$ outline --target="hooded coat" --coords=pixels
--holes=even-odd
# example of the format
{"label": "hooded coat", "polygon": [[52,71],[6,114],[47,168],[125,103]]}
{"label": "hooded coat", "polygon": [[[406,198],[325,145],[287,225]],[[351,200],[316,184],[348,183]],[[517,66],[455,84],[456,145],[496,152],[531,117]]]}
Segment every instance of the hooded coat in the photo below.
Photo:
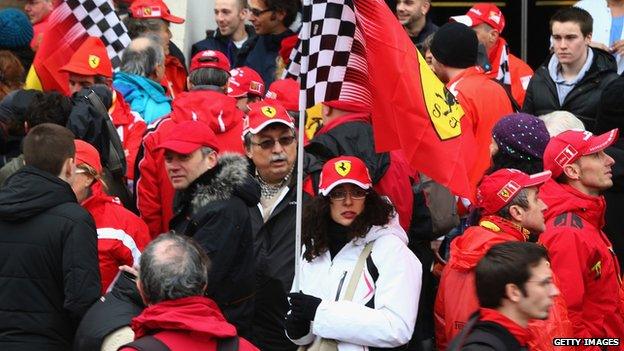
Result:
{"label": "hooded coat", "polygon": [[151,123],[168,114],[171,110],[171,99],[165,95],[165,90],[159,83],[142,76],[121,72],[117,72],[114,77],[113,84],[114,88],[123,95],[123,97],[130,106],[131,110],[138,112],[147,124]]}
{"label": "hooded coat", "polygon": [[228,321],[236,326],[240,336],[250,335],[254,308],[254,292],[255,276],[251,219],[247,208],[256,205],[260,199],[260,187],[248,172],[248,163],[244,157],[233,154],[226,154],[219,157],[217,166],[204,173],[183,191],[177,191],[174,203],[174,214],[170,227],[178,233],[192,237],[205,251],[211,259],[211,268],[208,279],[209,285],[205,294],[216,301]]}
{"label": "hooded coat", "polygon": [[68,183],[53,175],[30,166],[25,166],[9,178],[0,192],[0,316],[0,350],[71,350],[74,333],[78,323],[88,308],[100,295],[100,282],[97,254],[97,237],[92,217],[76,202],[76,198]]}
{"label": "hooded coat", "polygon": [[199,89],[184,93],[174,100],[172,113],[152,126],[143,140],[142,149],[137,157],[137,165],[138,169],[135,173],[136,185],[136,202],[141,217],[148,225],[152,238],[169,230],[169,222],[172,217],[172,205],[175,192],[168,178],[164,165],[164,159],[162,150],[155,150],[158,145],[167,139],[177,124],[188,120],[197,120],[207,123],[215,133],[220,146],[220,152],[229,151],[243,154],[244,150],[242,141],[243,115],[241,111],[237,109],[235,99],[215,91],[203,89]]}
{"label": "hooded coat", "polygon": [[[148,307],[138,316],[132,320],[131,326],[135,333],[137,339],[147,335],[152,335],[157,339],[165,344],[173,351],[199,350],[216,351],[218,340],[231,337],[237,335],[236,328],[226,321],[215,302],[206,297],[198,296],[193,296],[173,300],[163,301]],[[257,351],[259,350],[245,339],[239,338],[239,351]],[[122,347],[119,351],[133,351],[136,349],[129,347]]]}
{"label": "hooded coat", "polygon": [[[516,225],[498,216],[484,216],[478,226],[469,227],[463,234],[451,242],[450,258],[442,273],[434,308],[434,318],[436,325],[436,342],[439,350],[445,350],[448,342],[460,332],[472,313],[479,309],[478,299],[476,295],[475,278],[475,271],[477,264],[490,248],[497,244],[512,241],[526,241],[528,236]],[[552,346],[552,338],[571,335],[572,328],[568,319],[565,302],[560,296],[555,298],[549,317],[546,321],[534,320],[529,323],[529,331],[530,335],[529,344],[531,350],[550,350]]]}
{"label": "hooded coat", "polygon": [[551,179],[540,188],[540,198],[549,206],[545,214],[547,230],[538,239],[548,250],[553,272],[561,279],[560,291],[567,304],[569,316],[574,328],[574,338],[585,338],[624,337],[624,309],[621,276],[617,259],[607,237],[601,230],[604,225],[605,203],[604,197],[587,195],[566,184],[560,184]]}

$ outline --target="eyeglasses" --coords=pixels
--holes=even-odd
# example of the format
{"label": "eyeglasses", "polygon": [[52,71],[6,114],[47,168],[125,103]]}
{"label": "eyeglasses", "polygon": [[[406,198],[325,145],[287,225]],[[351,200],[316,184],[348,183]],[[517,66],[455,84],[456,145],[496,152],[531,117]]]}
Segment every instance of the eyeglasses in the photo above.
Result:
{"label": "eyeglasses", "polygon": [[277,139],[268,139],[263,141],[259,143],[251,142],[251,144],[259,146],[263,149],[267,150],[273,148],[276,142],[278,142],[282,146],[287,146],[292,144],[295,140],[295,136],[284,136]]}
{"label": "eyeglasses", "polygon": [[254,8],[249,8],[251,15],[255,16],[253,17],[258,17],[267,12],[273,11],[271,8],[263,10],[258,9]]}
{"label": "eyeglasses", "polygon": [[368,191],[367,190],[358,188],[350,191],[342,190],[334,190],[330,192],[328,196],[329,196],[330,200],[337,201],[342,201],[346,199],[347,195],[348,195],[354,200],[360,200],[365,198],[368,193]]}

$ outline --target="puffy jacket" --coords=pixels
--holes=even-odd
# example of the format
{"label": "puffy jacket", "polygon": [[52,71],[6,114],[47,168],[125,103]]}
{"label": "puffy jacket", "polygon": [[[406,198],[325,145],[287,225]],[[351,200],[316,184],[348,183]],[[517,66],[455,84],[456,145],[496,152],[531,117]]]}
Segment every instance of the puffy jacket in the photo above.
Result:
{"label": "puffy jacket", "polygon": [[398,214],[401,225],[405,230],[409,230],[413,209],[413,195],[411,186],[413,173],[406,159],[401,151],[377,153],[375,149],[372,127],[370,123],[370,115],[363,113],[351,113],[336,118],[323,126],[305,148],[307,159],[305,167],[305,173],[310,176],[303,185],[312,196],[318,194],[318,181],[324,162],[332,158],[344,155],[355,156],[363,160],[366,164],[372,179],[375,189],[378,193],[389,197]]}
{"label": "puffy jacket", "polygon": [[[309,262],[302,258],[299,273],[299,288],[302,292],[323,299],[318,307],[308,335],[292,341],[299,345],[306,345],[320,337],[338,340],[338,351],[348,351],[353,350],[364,351],[394,348],[407,344],[412,336],[417,315],[418,299],[421,287],[422,266],[407,246],[407,236],[394,216],[385,226],[373,226],[364,238],[356,238],[345,245],[332,260],[329,250]],[[365,264],[352,301],[343,301],[351,275],[360,254],[368,242],[373,242],[371,255],[372,266]]]}
{"label": "puffy jacket", "polygon": [[589,69],[584,76],[567,95],[564,101],[560,105],[556,85],[550,75],[548,67],[550,57],[536,71],[529,84],[522,111],[528,113],[539,116],[557,110],[569,111],[582,120],[588,130],[593,131],[596,120],[601,95],[604,88],[617,77],[615,60],[612,55],[598,49],[590,48],[593,52],[594,58]]}
{"label": "puffy jacket", "polygon": [[[206,297],[194,296],[174,300],[164,301],[147,307],[140,315],[133,319],[131,325],[137,339],[147,335],[152,335],[165,344],[173,351],[201,350],[212,351],[217,351],[217,343],[219,339],[232,337],[237,335],[236,327],[227,322],[215,302]],[[253,345],[243,338],[239,338],[239,351],[259,351]],[[133,351],[136,349],[129,347],[122,347],[119,351]]]}
{"label": "puffy jacket", "polygon": [[92,217],[76,202],[76,198],[68,183],[53,175],[30,166],[25,166],[9,178],[0,193],[0,277],[0,350],[71,350],[74,333],[78,323],[88,308],[100,295],[100,281],[97,257],[97,237]]}
{"label": "puffy jacket", "polygon": [[213,50],[220,51],[225,54],[228,58],[232,68],[244,66],[249,52],[254,48],[257,38],[254,27],[250,25],[245,25],[245,28],[248,38],[243,44],[240,49],[236,48],[230,37],[223,36],[218,29],[207,35],[206,39],[204,39],[192,45],[191,52],[191,57],[204,50]]}
{"label": "puffy jacket", "polygon": [[260,349],[278,351],[295,350],[296,346],[287,338],[284,332],[284,317],[288,310],[287,295],[293,282],[295,259],[295,238],[294,234],[296,222],[296,174],[292,173],[289,183],[278,196],[273,210],[265,222],[262,216],[262,207],[260,203],[249,208],[253,234],[254,246],[254,254],[256,265],[256,290],[255,309],[253,325],[253,341]]}
{"label": "puffy jacket", "polygon": [[141,298],[134,278],[124,271],[116,281],[111,291],[105,295],[92,305],[82,319],[76,332],[73,351],[100,351],[107,337],[124,327],[129,327],[132,319],[140,314],[145,307]]}
{"label": "puffy jacket", "polygon": [[[489,52],[489,59],[491,66],[491,70],[486,72],[486,76],[491,79],[497,79],[502,83],[508,85],[512,96],[519,106],[522,107],[529,82],[533,74],[533,70],[523,61],[509,52],[508,46],[505,40],[500,37],[496,44]],[[502,64],[505,65],[505,62],[501,63],[501,60],[505,60],[509,75],[508,79],[504,78],[504,74],[500,69]],[[510,82],[505,82],[506,80]]]}
{"label": "puffy jacket", "polygon": [[147,128],[146,124],[138,113],[131,110],[129,105],[125,101],[121,93],[113,92],[113,104],[109,110],[109,114],[118,133],[124,149],[127,167],[126,178],[133,180],[134,174],[135,162],[140,145]]}
{"label": "puffy jacket", "polygon": [[474,189],[491,163],[489,149],[492,137],[492,128],[500,118],[513,112],[510,101],[503,87],[486,76],[481,68],[476,66],[468,68],[448,82],[447,87],[456,97],[465,113],[464,118],[468,117],[472,124],[477,147],[475,162],[469,173],[469,179]]}
{"label": "puffy jacket", "polygon": [[251,325],[253,316],[255,271],[254,266],[252,230],[248,207],[256,205],[260,198],[260,188],[256,181],[249,175],[247,160],[242,156],[234,154],[227,154],[219,157],[217,166],[204,173],[185,190],[177,192],[174,204],[174,215],[169,226],[178,233],[192,237],[206,251],[212,262],[208,279],[209,283],[206,295],[214,299],[222,310],[227,320],[236,326],[239,335],[246,337],[251,333]]}
{"label": "puffy jacket", "polygon": [[[500,243],[512,241],[527,241],[528,232],[524,233],[514,224],[500,217],[494,216],[486,216],[480,220],[479,226],[469,227],[463,234],[451,242],[450,258],[442,273],[434,308],[434,312],[436,327],[436,341],[439,349],[444,350],[451,339],[460,332],[463,326],[468,320],[471,314],[480,309],[475,289],[475,276],[474,271],[478,262],[492,246]],[[552,337],[569,337],[572,331],[565,304],[561,297],[557,297],[546,321],[534,320],[529,323],[530,338],[529,345],[531,350],[552,350]]]}
{"label": "puffy jacket", "polygon": [[171,110],[171,99],[165,95],[165,91],[163,87],[156,82],[148,78],[137,75],[121,72],[117,72],[114,76],[113,85],[116,90],[122,94],[126,102],[128,102],[132,111],[139,113],[146,123],[150,123],[168,114]]}
{"label": "puffy jacket", "polygon": [[208,123],[217,136],[221,148],[219,152],[231,152],[244,153],[243,143],[241,138],[243,126],[243,113],[235,107],[235,99],[214,91],[199,89],[184,93],[174,100],[172,113],[167,117],[150,126],[150,130],[143,139],[142,149],[138,157],[135,193],[139,212],[142,219],[147,223],[152,238],[169,230],[169,222],[172,217],[172,207],[174,195],[174,190],[168,178],[164,165],[163,152],[154,150],[162,141],[166,140],[177,124],[186,121],[194,119]]}
{"label": "puffy jacket", "polygon": [[601,229],[604,225],[605,199],[601,196],[593,196],[582,193],[569,185],[559,184],[552,180],[540,187],[540,197],[549,207],[545,215],[547,229],[538,239],[548,250],[553,272],[562,279],[560,289],[567,304],[569,315],[574,327],[574,338],[593,337],[599,338],[608,337],[624,338],[624,307],[622,303],[622,291],[621,278],[618,263],[609,241]]}
{"label": "puffy jacket", "polygon": [[249,53],[245,62],[244,66],[248,66],[260,74],[266,87],[270,86],[275,79],[276,62],[281,46],[281,41],[285,38],[296,34],[288,29],[281,34],[275,34],[259,35],[254,47]]}
{"label": "puffy jacket", "polygon": [[92,195],[80,204],[92,215],[95,221],[98,238],[98,254],[101,279],[102,294],[107,292],[119,273],[119,266],[124,265],[133,266],[139,263],[141,252],[150,240],[149,232],[146,224],[134,214],[122,206],[118,199],[107,195],[103,191],[101,183],[97,182],[91,187]]}

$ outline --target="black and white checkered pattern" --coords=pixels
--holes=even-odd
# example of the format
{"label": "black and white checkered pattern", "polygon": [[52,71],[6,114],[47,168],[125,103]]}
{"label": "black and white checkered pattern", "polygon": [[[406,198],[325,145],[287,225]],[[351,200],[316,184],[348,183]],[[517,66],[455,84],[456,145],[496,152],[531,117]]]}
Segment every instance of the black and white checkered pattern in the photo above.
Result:
{"label": "black and white checkered pattern", "polygon": [[370,93],[367,87],[368,83],[367,65],[364,54],[363,38],[356,25],[356,18],[352,0],[304,0],[302,29],[300,30],[298,46],[291,53],[291,61],[286,73],[286,77],[299,78],[301,90],[300,97],[300,107],[308,108],[322,101],[336,100],[351,101],[369,104],[371,100]]}
{"label": "black and white checkered pattern", "polygon": [[80,24],[84,27],[89,36],[99,37],[105,45],[114,70],[117,71],[120,65],[122,52],[129,44],[131,40],[128,34],[125,26],[114,11],[111,0],[66,0],[66,4]]}

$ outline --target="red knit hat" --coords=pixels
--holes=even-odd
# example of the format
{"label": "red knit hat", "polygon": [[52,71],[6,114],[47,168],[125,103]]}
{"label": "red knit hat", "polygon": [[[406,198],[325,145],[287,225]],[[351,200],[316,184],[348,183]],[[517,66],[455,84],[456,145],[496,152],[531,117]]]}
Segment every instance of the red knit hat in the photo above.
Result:
{"label": "red knit hat", "polygon": [[112,77],[112,65],[103,42],[98,37],[87,37],[87,39],[83,42],[75,53],[71,57],[68,63],[59,70],[63,71],[88,76],[93,76],[98,75],[110,78]]}
{"label": "red knit hat", "polygon": [[350,183],[348,184],[353,184],[363,189],[368,189],[372,187],[372,183],[368,169],[362,160],[353,156],[342,156],[328,160],[324,165],[321,172],[319,186],[319,194],[325,196],[329,194],[332,189],[341,184]]}

